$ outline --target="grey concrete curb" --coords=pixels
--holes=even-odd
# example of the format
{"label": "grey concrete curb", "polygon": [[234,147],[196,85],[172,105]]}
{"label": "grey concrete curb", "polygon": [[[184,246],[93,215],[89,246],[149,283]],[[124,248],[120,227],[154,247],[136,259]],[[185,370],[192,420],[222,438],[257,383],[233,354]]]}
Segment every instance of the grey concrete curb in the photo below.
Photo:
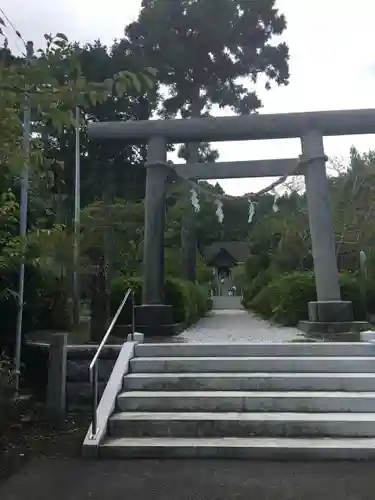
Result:
{"label": "grey concrete curb", "polygon": [[104,391],[97,410],[97,415],[98,431],[95,437],[92,437],[92,427],[90,425],[83,444],[82,453],[85,458],[96,458],[99,454],[99,447],[107,433],[107,429],[108,421],[115,408],[117,397],[122,388],[124,376],[129,371],[130,361],[134,356],[135,347],[137,343],[143,342],[144,338],[143,334],[134,333],[134,341],[129,341],[124,343],[117,359],[110,377]]}

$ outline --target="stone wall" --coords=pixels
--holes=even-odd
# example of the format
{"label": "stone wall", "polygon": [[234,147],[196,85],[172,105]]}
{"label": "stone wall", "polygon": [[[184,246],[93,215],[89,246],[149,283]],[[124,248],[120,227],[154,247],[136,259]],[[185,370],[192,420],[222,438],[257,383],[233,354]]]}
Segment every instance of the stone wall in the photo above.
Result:
{"label": "stone wall", "polygon": [[[91,361],[96,353],[98,345],[85,345],[83,346],[68,346],[67,353],[67,384],[66,389],[67,409],[71,409],[84,406],[89,405],[91,400],[90,398],[89,367]],[[121,344],[115,346],[107,346],[103,349],[102,354],[98,363],[99,371],[99,399],[102,393],[111,373],[121,348]]]}
{"label": "stone wall", "polygon": [[[89,365],[97,350],[98,345],[67,345],[66,382],[66,401],[68,410],[83,407],[88,407],[90,403]],[[45,399],[48,382],[49,348],[49,343],[30,342],[25,347],[27,378],[39,392],[41,397]],[[109,345],[104,348],[98,364],[99,368],[99,397],[100,397],[108,380],[122,345]]]}

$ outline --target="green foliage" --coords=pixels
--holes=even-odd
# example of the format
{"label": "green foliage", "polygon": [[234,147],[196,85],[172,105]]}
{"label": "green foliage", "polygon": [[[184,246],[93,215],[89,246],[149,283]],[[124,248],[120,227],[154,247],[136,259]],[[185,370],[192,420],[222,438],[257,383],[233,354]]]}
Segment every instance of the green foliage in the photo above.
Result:
{"label": "green foliage", "polygon": [[[172,247],[166,247],[165,250],[165,275],[176,278],[180,278],[181,276],[182,263],[181,252],[179,248]],[[212,272],[212,268],[208,267],[204,262],[200,254],[197,252],[196,263],[196,283],[203,285],[208,285],[211,283],[213,275]]]}
{"label": "green foliage", "polygon": [[198,284],[209,286],[211,285],[213,277],[213,272],[212,268],[206,265],[201,256],[199,252],[198,251],[196,262],[196,280]]}
{"label": "green foliage", "polygon": [[[240,81],[249,77],[254,84],[261,78],[268,90],[274,81],[278,85],[287,85],[289,76],[288,61],[289,55],[286,43],[275,43],[274,37],[283,33],[286,26],[285,18],[277,11],[274,0],[245,2],[241,0],[144,0],[137,20],[126,27],[125,38],[120,44],[144,65],[149,65],[159,69],[158,78],[167,97],[161,102],[160,115],[168,118],[179,116],[183,118],[209,116],[214,105],[231,110],[239,114],[249,114],[262,105],[256,93]],[[224,206],[225,224],[220,226],[215,215],[216,208],[211,198],[207,204],[202,198],[200,213],[194,216],[189,201],[189,188],[182,183],[179,202],[174,208],[179,213],[178,217],[170,215],[170,237],[180,241],[181,236],[185,275],[190,274],[194,266],[195,236],[200,245],[208,245],[223,238],[232,241],[242,240],[247,234],[247,202],[233,203],[229,202]],[[218,157],[218,152],[206,143],[180,147],[179,157],[195,162],[215,161]]]}
{"label": "green foliage", "polygon": [[[274,279],[257,294],[254,299],[245,305],[257,313],[284,325],[296,325],[299,321],[308,319],[308,302],[316,300],[315,281],[313,272],[295,272],[295,273],[283,275]],[[340,273],[340,280],[342,299],[352,301],[356,319],[364,319],[364,314],[363,306],[361,298],[358,279],[350,273]]]}
{"label": "green foliage", "polygon": [[[110,284],[110,312],[112,317],[115,315],[129,288],[131,288],[134,294],[135,304],[139,306],[142,302],[142,279],[138,277],[132,277],[130,278],[123,275],[120,275],[113,280]],[[132,324],[132,303],[130,297],[125,304],[118,320],[118,324]]]}
{"label": "green foliage", "polygon": [[177,277],[175,278],[181,277],[182,261],[181,252],[179,248],[175,247],[166,247],[164,252],[165,266],[165,274],[172,277]]}
{"label": "green foliage", "polygon": [[177,323],[183,322],[189,325],[194,323],[204,316],[210,307],[208,295],[208,290],[203,286],[194,284],[186,280],[174,278],[167,278],[165,285],[165,300],[167,304],[171,304],[173,309],[174,319]]}
{"label": "green foliage", "polygon": [[40,283],[39,288],[35,290],[38,300],[34,307],[35,313],[35,322],[34,329],[37,330],[67,331],[70,327],[70,316],[67,280],[62,276],[57,276],[52,273],[43,273],[40,277]]}
{"label": "green foliage", "polygon": [[[146,146],[125,145],[119,141],[111,141],[100,143],[90,141],[85,131],[85,122],[81,136],[81,199],[82,207],[99,199],[113,200],[119,198],[137,201],[144,197],[145,175],[144,163],[146,152]],[[73,198],[71,194],[74,188],[75,136],[74,130],[66,128],[61,133],[48,123],[43,125],[43,138],[45,154],[54,162],[57,160],[63,162],[64,168],[60,169],[54,165],[53,170],[57,170],[53,186],[54,197],[49,196],[48,201],[56,212],[58,208],[64,222],[70,222],[73,216]],[[90,82],[114,80],[113,74],[126,74],[130,71],[141,80],[143,69],[135,58],[117,42],[108,47],[99,41],[76,48],[83,76]],[[131,91],[118,95],[116,83],[112,93],[107,94],[107,100],[88,104],[85,109],[86,116],[92,121],[115,121],[149,119],[158,101],[158,93],[155,85],[151,88],[142,84],[141,93],[134,87]],[[151,75],[152,81],[156,79]]]}
{"label": "green foliage", "polygon": [[266,253],[262,253],[260,254],[255,254],[250,256],[245,263],[245,271],[246,279],[249,281],[253,280],[258,274],[267,270],[270,264],[270,256]]}
{"label": "green foliage", "polygon": [[[2,132],[0,152],[0,268],[3,277],[0,293],[0,306],[6,313],[7,321],[2,323],[2,330],[8,335],[14,332],[17,312],[17,268],[23,260],[28,266],[27,276],[32,275],[32,291],[26,293],[23,329],[24,333],[33,329],[66,329],[69,325],[68,295],[71,282],[72,244],[71,224],[73,208],[72,185],[64,167],[65,161],[71,173],[74,165],[74,130],[76,123],[74,109],[78,105],[84,117],[95,121],[94,111],[109,101],[119,103],[139,102],[154,85],[156,70],[149,67],[128,67],[124,59],[116,65],[105,65],[97,58],[97,66],[90,65],[87,56],[94,52],[97,57],[104,54],[110,59],[105,46],[80,48],[77,43],[70,43],[63,33],[55,35],[45,34],[46,47],[37,51],[30,60],[24,56],[17,58],[12,56],[5,43],[0,53],[0,121]],[[88,273],[92,272],[88,256],[92,250],[99,248],[112,237],[123,248],[117,254],[123,265],[134,268],[140,261],[138,249],[143,232],[139,221],[130,228],[126,227],[127,217],[133,218],[133,207],[110,198],[106,192],[106,204],[94,203],[83,211],[82,218],[81,264]],[[19,214],[18,184],[20,171],[26,160],[23,138],[22,110],[26,105],[31,108],[31,126],[30,151],[28,160],[29,172],[28,234],[25,241],[18,236]],[[88,155],[88,148],[82,148],[82,155],[87,162],[93,163],[93,155]],[[81,134],[82,142],[87,142],[86,134]],[[88,66],[97,69],[96,73],[88,70]],[[100,189],[95,195],[104,193]],[[143,208],[134,212],[142,213]],[[108,112],[106,118],[112,118]],[[69,144],[68,137],[73,139]]]}
{"label": "green foliage", "polygon": [[272,281],[280,275],[270,268],[268,268],[262,271],[261,271],[244,287],[243,296],[243,303],[246,308],[250,308],[251,301]]}
{"label": "green foliage", "polygon": [[307,305],[309,301],[316,300],[315,284],[315,280],[312,273],[294,273],[280,277],[271,281],[264,287],[260,291],[247,305],[257,313],[265,317],[286,325],[296,325],[300,319],[307,319]]}
{"label": "green foliage", "polygon": [[232,281],[234,285],[237,289],[238,291],[243,290],[247,283],[245,271],[245,265],[243,264],[237,264],[232,270]]}
{"label": "green foliage", "polygon": [[[309,300],[315,300],[315,284],[312,269],[312,260],[306,201],[304,194],[293,193],[278,200],[279,211],[273,214],[269,201],[262,197],[257,206],[257,217],[251,227],[250,232],[254,254],[246,264],[247,285],[245,289],[244,302],[247,307],[256,311],[264,316],[286,324],[295,324],[301,319],[307,319],[307,304]],[[375,234],[374,217],[375,169],[374,152],[361,154],[352,148],[349,166],[332,161],[335,173],[330,180],[337,259],[341,274],[340,278],[342,298],[353,302],[356,319],[363,319],[365,315],[358,272],[360,250],[365,250],[367,257],[367,270],[368,278],[365,283],[367,313],[375,311],[375,292],[373,284],[375,275],[375,255],[372,249]]]}
{"label": "green foliage", "polygon": [[[165,303],[171,305],[173,312],[173,322],[180,323],[192,324],[205,315],[211,306],[207,289],[200,285],[196,285],[188,281],[171,277],[167,277],[165,281]],[[140,305],[142,296],[142,278],[136,277],[127,279],[121,275],[113,281],[110,288],[111,302],[111,315],[115,314],[125,295],[128,289],[132,288],[135,294],[135,298],[136,304]],[[119,324],[130,324],[132,320],[131,300],[124,307],[123,311],[119,319]]]}
{"label": "green foliage", "polygon": [[[68,298],[66,294],[67,287],[64,278],[57,276],[50,272],[28,264],[25,268],[24,304],[23,317],[23,326],[22,333],[25,336],[32,331],[43,330],[49,330],[66,331],[70,325],[70,321],[68,305]],[[8,270],[2,272],[2,281],[1,286],[13,292],[0,298],[0,316],[2,320],[0,323],[0,351],[4,346],[13,344],[18,305],[17,298],[17,294],[12,291],[17,290],[18,280],[18,269],[12,270]]]}
{"label": "green foliage", "polygon": [[[208,113],[215,102],[222,108],[228,106],[240,113],[249,113],[260,106],[260,102],[256,94],[237,81],[238,77],[249,77],[256,83],[261,73],[265,76],[267,89],[273,80],[278,84],[286,84],[288,80],[288,49],[285,43],[273,44],[273,36],[282,34],[286,26],[285,18],[277,12],[274,0],[245,2],[238,0],[175,0],[171,1],[159,0],[143,0],[138,20],[127,27],[125,31],[126,38],[124,42],[125,47],[134,51],[141,61],[159,69],[160,82],[168,86],[170,96],[164,103],[165,114],[171,116],[180,111],[183,117],[200,114],[204,107]],[[210,18],[216,21],[210,23]]]}

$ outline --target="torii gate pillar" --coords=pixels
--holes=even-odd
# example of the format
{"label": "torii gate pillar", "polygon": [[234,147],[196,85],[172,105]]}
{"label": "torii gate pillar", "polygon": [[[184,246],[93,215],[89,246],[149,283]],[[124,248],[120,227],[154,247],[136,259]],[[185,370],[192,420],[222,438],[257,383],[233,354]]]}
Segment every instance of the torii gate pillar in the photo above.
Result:
{"label": "torii gate pillar", "polygon": [[[351,302],[341,301],[328,183],[326,175],[323,136],[331,136],[375,133],[375,109],[367,109],[266,115],[250,115],[214,118],[192,118],[188,120],[157,120],[99,123],[89,124],[89,137],[100,139],[120,139],[135,143],[149,143],[149,150],[145,207],[144,276],[143,305],[136,309],[137,328],[146,333],[164,334],[162,326],[172,323],[172,308],[163,304],[164,272],[163,244],[165,217],[165,196],[166,168],[163,164],[166,159],[166,143],[192,143],[202,141],[228,141],[272,139],[302,138],[302,157],[307,163],[305,173],[313,258],[316,281],[317,301],[309,303],[309,322],[300,322],[300,328],[306,331],[335,337],[335,333],[350,333],[368,328],[367,322],[354,322]],[[208,177],[207,168],[215,175],[216,168],[222,177],[233,177],[236,169],[238,176],[252,176],[252,171],[258,176],[288,174],[287,166],[291,160],[261,161],[257,165],[251,164],[247,174],[247,162],[217,166],[192,164],[176,167],[190,171],[189,177]]]}
{"label": "torii gate pillar", "polygon": [[335,246],[334,232],[328,180],[326,173],[326,157],[324,151],[323,138],[322,134],[315,130],[311,130],[301,138],[302,150],[302,157],[305,163],[305,179],[309,221],[317,296],[317,301],[308,303],[309,322],[301,322],[299,327],[308,333],[312,331],[318,333],[317,329],[324,333],[333,328],[337,333],[346,332],[349,324],[354,321],[352,303],[348,301],[342,301],[341,296]]}
{"label": "torii gate pillar", "polygon": [[168,167],[162,165],[166,162],[167,147],[166,140],[162,137],[156,136],[149,139],[148,146],[145,204],[145,222],[144,237],[142,305],[135,308],[135,322],[137,330],[145,335],[160,336],[167,336],[174,333],[172,306],[164,304],[164,246],[166,182],[168,175]]}

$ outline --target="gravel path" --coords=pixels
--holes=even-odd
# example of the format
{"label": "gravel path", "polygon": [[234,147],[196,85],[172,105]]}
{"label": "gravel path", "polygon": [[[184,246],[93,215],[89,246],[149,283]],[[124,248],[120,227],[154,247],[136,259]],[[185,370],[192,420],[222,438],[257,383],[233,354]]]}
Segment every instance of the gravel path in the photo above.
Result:
{"label": "gravel path", "polygon": [[201,320],[195,325],[184,332],[179,336],[179,341],[196,342],[287,342],[296,339],[303,334],[297,329],[293,328],[279,327],[259,318],[254,315],[243,310],[217,310],[211,312],[207,317]]}

